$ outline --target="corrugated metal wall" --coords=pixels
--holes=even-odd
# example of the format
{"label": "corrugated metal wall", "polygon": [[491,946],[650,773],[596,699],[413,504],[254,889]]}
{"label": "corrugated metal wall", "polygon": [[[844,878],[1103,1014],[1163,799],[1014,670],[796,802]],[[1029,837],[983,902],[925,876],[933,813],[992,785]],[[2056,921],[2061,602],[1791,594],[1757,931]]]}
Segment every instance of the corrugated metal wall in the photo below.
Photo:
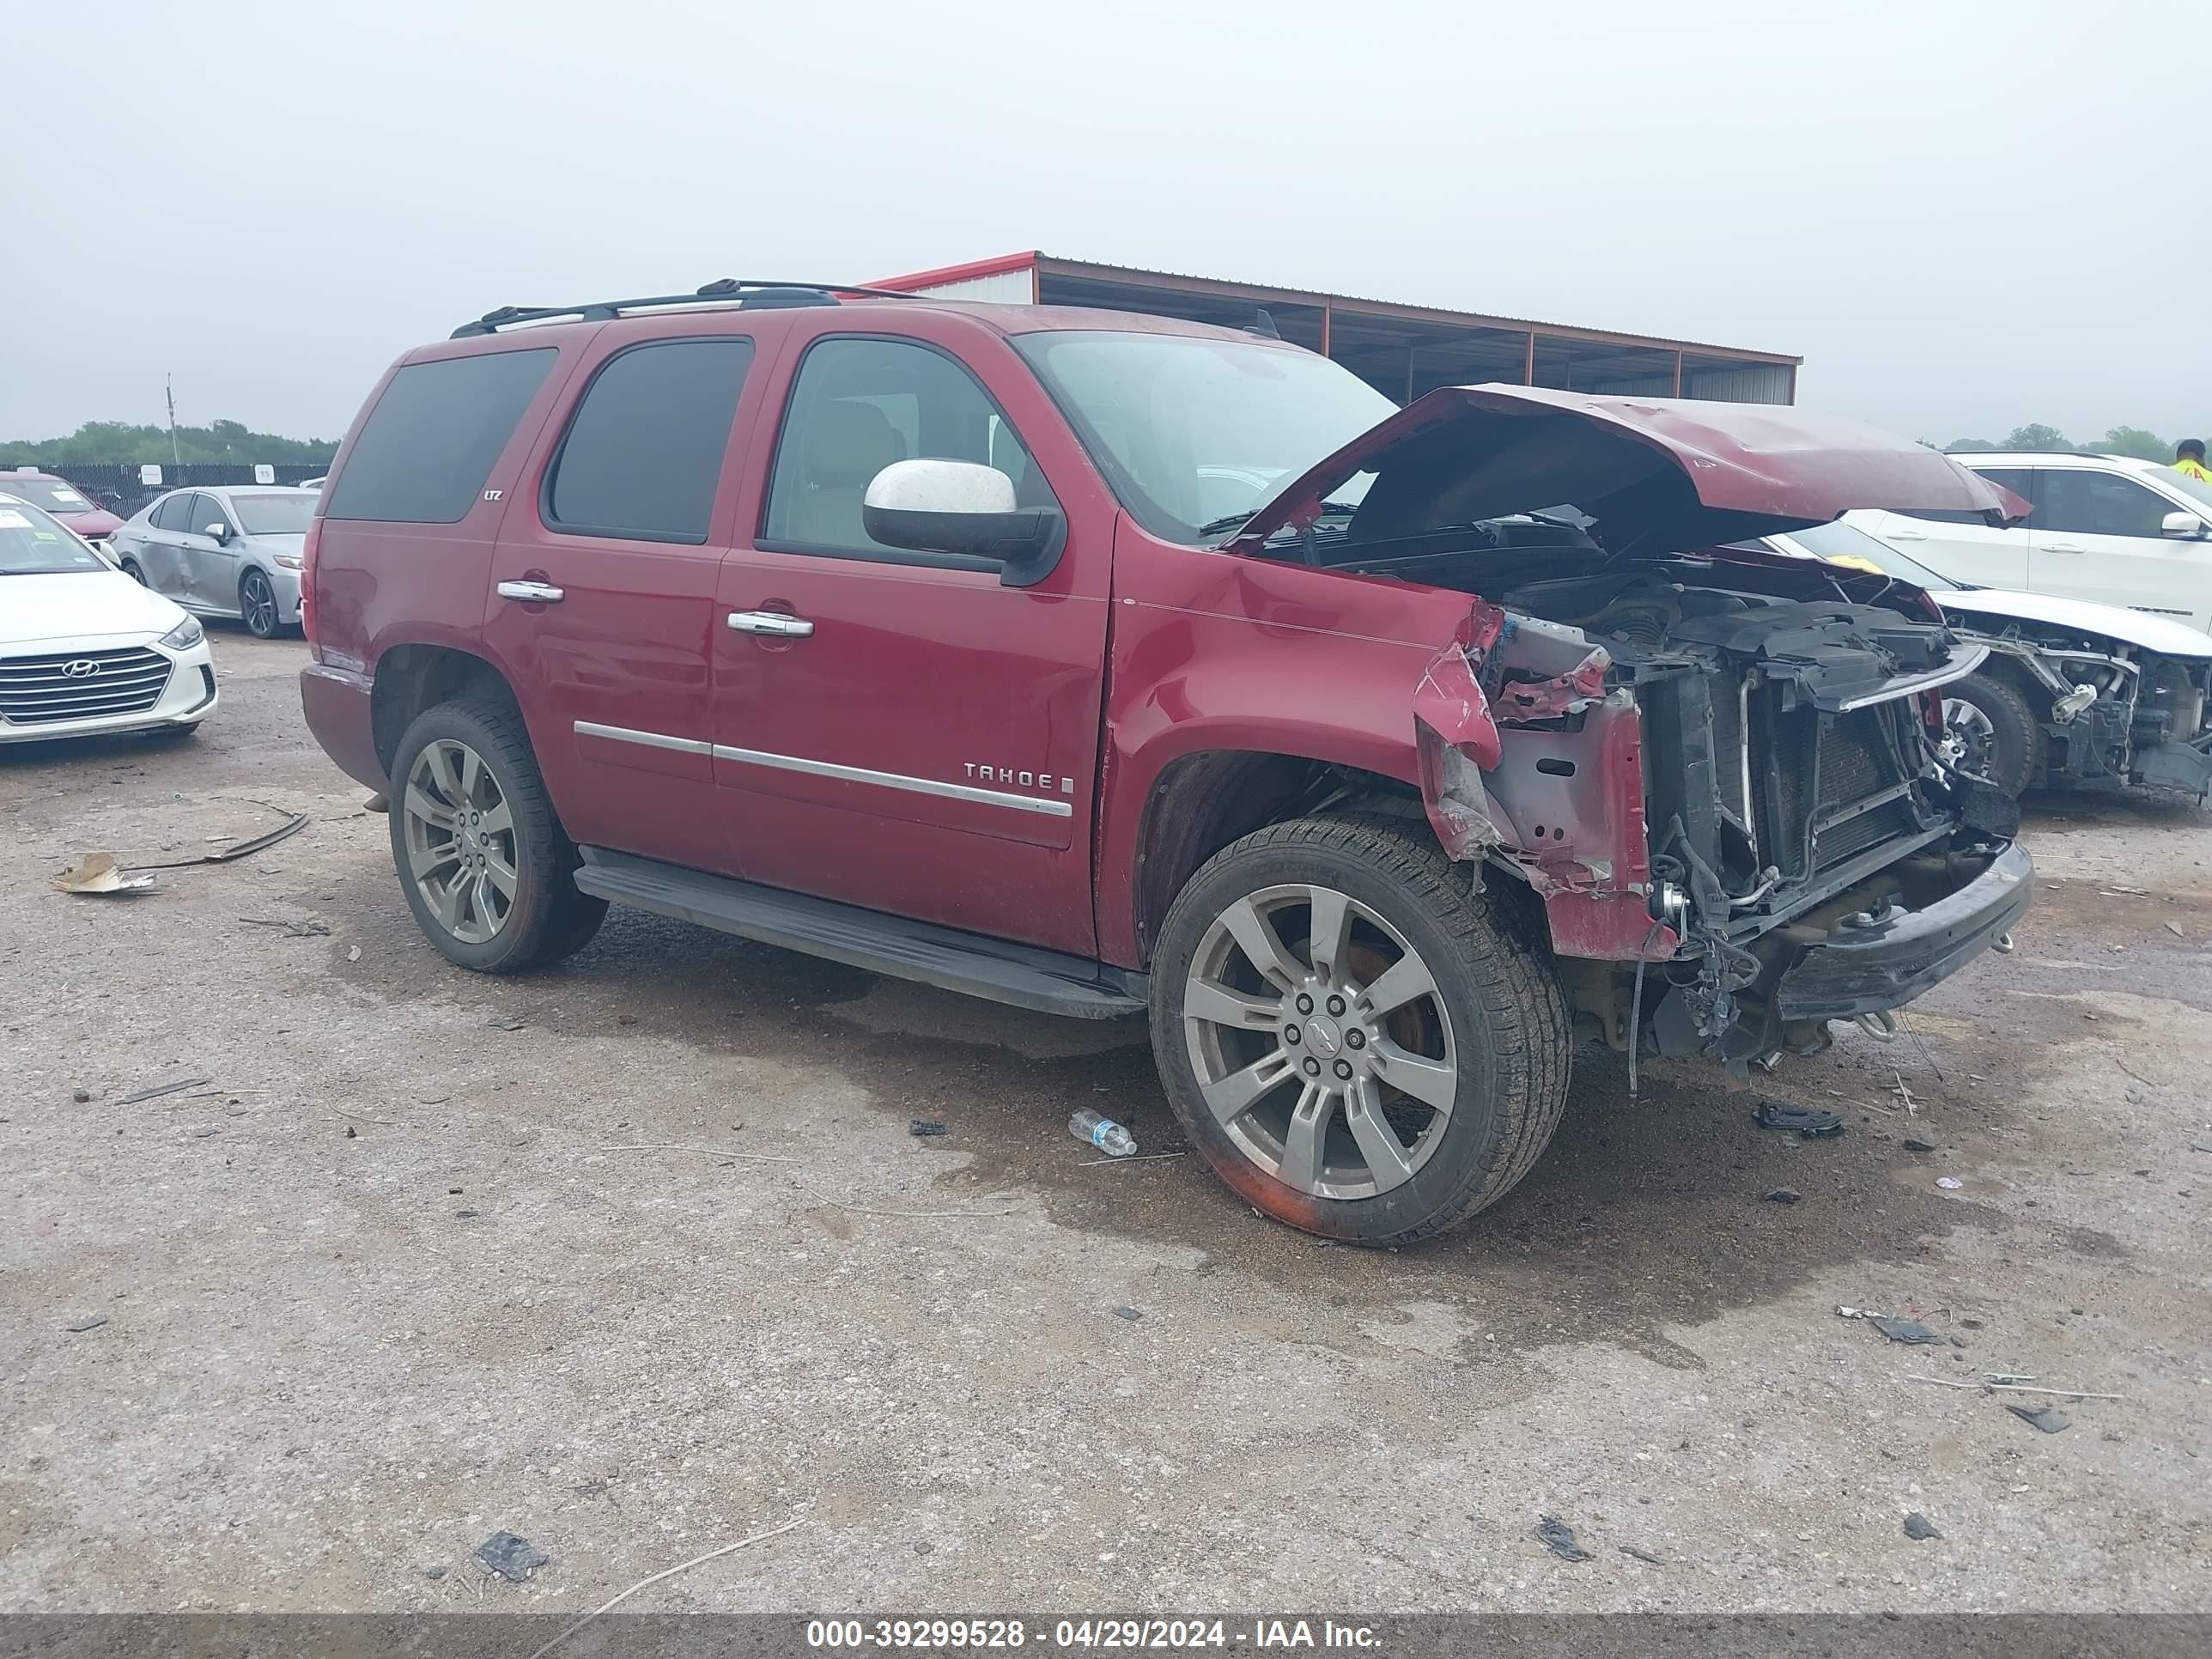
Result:
{"label": "corrugated metal wall", "polygon": [[1732,402],[1784,404],[1790,403],[1791,377],[1790,369],[1784,365],[1753,364],[1716,369],[1685,368],[1683,393],[1687,398]]}
{"label": "corrugated metal wall", "polygon": [[1026,304],[1032,302],[1033,271],[1027,268],[934,285],[913,290],[918,294],[955,300],[1005,303]]}

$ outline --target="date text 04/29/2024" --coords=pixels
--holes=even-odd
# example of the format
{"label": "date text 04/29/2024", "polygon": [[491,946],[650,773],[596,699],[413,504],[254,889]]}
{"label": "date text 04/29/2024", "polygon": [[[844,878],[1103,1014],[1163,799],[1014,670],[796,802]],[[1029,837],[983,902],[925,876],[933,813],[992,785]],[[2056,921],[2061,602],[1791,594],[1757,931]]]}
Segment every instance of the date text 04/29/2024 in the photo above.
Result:
{"label": "date text 04/29/2024", "polygon": [[1222,1619],[1089,1618],[1056,1620],[1047,1631],[1018,1619],[810,1620],[805,1634],[808,1647],[818,1650],[1020,1649],[1033,1643],[1061,1650],[1110,1651],[1243,1648],[1263,1650],[1317,1649],[1368,1650],[1379,1647],[1379,1635],[1369,1626],[1301,1619],[1258,1618],[1236,1623]]}

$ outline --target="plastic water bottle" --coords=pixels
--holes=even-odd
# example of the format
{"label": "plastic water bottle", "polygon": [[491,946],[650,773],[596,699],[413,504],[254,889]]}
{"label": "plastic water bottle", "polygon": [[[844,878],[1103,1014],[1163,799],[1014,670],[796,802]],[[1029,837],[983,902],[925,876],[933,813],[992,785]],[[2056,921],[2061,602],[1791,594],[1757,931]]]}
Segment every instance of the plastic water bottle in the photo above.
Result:
{"label": "plastic water bottle", "polygon": [[1136,1143],[1126,1127],[1091,1109],[1085,1109],[1073,1115],[1069,1122],[1069,1131],[1073,1137],[1115,1158],[1129,1157],[1136,1152]]}

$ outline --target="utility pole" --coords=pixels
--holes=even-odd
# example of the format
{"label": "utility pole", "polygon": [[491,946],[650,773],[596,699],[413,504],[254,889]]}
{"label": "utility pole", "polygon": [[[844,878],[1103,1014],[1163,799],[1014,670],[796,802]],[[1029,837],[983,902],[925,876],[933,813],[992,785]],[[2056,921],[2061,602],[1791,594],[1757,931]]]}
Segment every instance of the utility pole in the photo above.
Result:
{"label": "utility pole", "polygon": [[180,465],[180,459],[176,428],[173,373],[166,377],[166,386],[169,432],[172,441],[173,465]]}

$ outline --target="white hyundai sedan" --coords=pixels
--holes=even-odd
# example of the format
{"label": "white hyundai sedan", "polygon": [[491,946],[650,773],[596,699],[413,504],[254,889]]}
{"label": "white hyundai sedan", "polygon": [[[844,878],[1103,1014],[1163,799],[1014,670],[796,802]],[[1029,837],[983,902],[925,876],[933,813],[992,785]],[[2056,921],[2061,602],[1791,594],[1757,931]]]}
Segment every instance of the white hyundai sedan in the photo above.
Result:
{"label": "white hyundai sedan", "polygon": [[0,744],[131,731],[187,736],[214,709],[218,697],[211,659],[200,623],[172,601],[137,584],[40,507],[0,491]]}

